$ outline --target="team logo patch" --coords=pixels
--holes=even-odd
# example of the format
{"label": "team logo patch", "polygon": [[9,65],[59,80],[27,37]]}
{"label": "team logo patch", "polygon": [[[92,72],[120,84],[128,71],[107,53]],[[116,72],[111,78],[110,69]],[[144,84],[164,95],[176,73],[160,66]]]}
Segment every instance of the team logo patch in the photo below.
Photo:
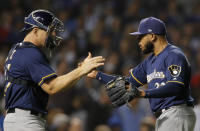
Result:
{"label": "team logo patch", "polygon": [[168,69],[173,77],[175,77],[179,76],[179,75],[181,71],[181,67],[176,65],[172,65],[168,67]]}

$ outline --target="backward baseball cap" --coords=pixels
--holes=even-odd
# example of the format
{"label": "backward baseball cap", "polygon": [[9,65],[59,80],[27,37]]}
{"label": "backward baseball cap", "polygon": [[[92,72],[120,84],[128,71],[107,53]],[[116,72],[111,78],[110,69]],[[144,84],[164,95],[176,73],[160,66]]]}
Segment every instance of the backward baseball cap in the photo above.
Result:
{"label": "backward baseball cap", "polygon": [[157,18],[153,17],[147,17],[149,18],[145,18],[141,20],[139,25],[138,30],[137,32],[133,32],[129,34],[135,36],[139,35],[150,34],[166,35],[167,32],[166,29],[165,23],[161,20]]}

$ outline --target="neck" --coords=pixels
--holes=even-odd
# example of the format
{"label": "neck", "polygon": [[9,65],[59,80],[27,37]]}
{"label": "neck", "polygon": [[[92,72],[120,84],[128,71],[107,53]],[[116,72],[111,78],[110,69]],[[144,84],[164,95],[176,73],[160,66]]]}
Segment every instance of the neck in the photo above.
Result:
{"label": "neck", "polygon": [[154,44],[154,55],[156,56],[160,54],[166,47],[167,45],[167,41],[166,40],[158,39]]}
{"label": "neck", "polygon": [[26,35],[23,41],[24,42],[30,42],[34,44],[35,46],[39,47],[39,45],[34,36],[30,34],[29,34],[27,35]]}

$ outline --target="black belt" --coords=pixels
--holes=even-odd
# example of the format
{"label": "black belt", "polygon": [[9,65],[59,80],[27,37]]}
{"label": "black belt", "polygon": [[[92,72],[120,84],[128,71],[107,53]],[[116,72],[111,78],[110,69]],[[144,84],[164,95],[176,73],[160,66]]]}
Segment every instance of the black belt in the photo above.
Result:
{"label": "black belt", "polygon": [[[30,111],[30,114],[44,118],[45,116],[45,114],[43,113],[41,113],[37,111],[24,109],[19,109],[21,110]],[[16,112],[15,108],[11,108],[7,110],[7,114],[10,113],[15,113]]]}
{"label": "black belt", "polygon": [[154,111],[154,115],[156,118],[160,117],[161,114],[165,111],[171,108],[169,107],[166,108],[155,112]]}
{"label": "black belt", "polygon": [[[170,107],[166,107],[168,108],[165,108],[161,110],[154,112],[154,116],[157,118],[160,117],[161,114],[165,111],[169,109],[170,109]],[[185,104],[189,107],[194,107],[194,105],[192,104]]]}

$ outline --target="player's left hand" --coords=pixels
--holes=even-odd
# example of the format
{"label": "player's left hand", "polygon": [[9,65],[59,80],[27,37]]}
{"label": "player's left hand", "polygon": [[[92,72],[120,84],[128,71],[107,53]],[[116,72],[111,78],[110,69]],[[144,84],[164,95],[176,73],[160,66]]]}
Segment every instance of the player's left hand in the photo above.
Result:
{"label": "player's left hand", "polygon": [[106,84],[106,90],[109,97],[112,103],[113,107],[119,107],[130,101],[134,98],[139,96],[140,93],[138,89],[136,88],[138,87],[132,86],[128,89],[127,90],[127,85],[129,84],[125,79],[124,77],[120,76]]}
{"label": "player's left hand", "polygon": [[[87,74],[88,79],[89,78],[94,78],[92,79],[96,78],[96,77],[98,73],[97,69],[93,69],[92,71]],[[84,61],[82,61],[78,63],[78,67],[82,67],[81,66],[83,62]]]}
{"label": "player's left hand", "polygon": [[85,75],[89,73],[93,70],[100,66],[103,66],[105,61],[105,60],[106,59],[101,56],[92,57],[92,54],[89,52],[87,57],[80,63],[78,65],[79,70],[80,68],[81,74]]}

